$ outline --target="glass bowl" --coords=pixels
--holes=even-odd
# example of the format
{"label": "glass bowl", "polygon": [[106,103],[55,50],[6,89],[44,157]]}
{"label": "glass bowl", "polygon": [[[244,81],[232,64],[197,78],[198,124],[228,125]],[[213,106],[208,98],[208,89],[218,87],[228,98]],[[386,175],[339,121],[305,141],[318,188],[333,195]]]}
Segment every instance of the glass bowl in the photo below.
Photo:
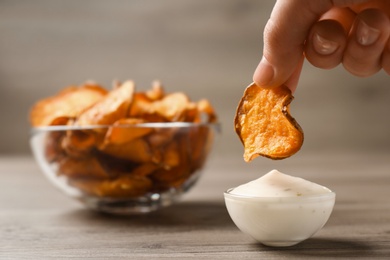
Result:
{"label": "glass bowl", "polygon": [[237,195],[230,193],[234,188],[229,190],[224,193],[225,203],[230,216],[239,229],[261,243],[268,246],[281,247],[291,246],[299,243],[311,237],[325,225],[329,218],[333,209],[335,202],[335,193],[325,187],[328,193],[291,197],[257,197]]}
{"label": "glass bowl", "polygon": [[148,123],[133,125],[109,126],[90,126],[86,127],[72,126],[53,126],[32,128],[30,143],[35,158],[43,172],[50,181],[67,195],[80,201],[88,208],[99,211],[117,214],[130,214],[150,212],[169,205],[179,200],[182,195],[192,187],[200,177],[202,170],[211,150],[215,134],[221,128],[218,124],[174,122],[170,123]]}

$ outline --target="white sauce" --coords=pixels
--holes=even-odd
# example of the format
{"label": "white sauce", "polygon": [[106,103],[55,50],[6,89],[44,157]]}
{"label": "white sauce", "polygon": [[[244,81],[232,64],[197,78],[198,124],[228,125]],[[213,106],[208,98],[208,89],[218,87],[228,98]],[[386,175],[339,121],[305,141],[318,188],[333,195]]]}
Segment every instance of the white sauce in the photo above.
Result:
{"label": "white sauce", "polygon": [[257,179],[247,183],[239,186],[230,191],[231,194],[239,195],[243,196],[264,197],[287,197],[302,196],[322,194],[330,192],[329,189],[317,184],[298,177],[294,177],[280,172],[276,170],[272,170],[272,171]]}
{"label": "white sauce", "polygon": [[276,170],[272,170],[260,178],[237,187],[225,193],[225,202],[229,213],[234,222],[243,232],[248,234],[261,243],[271,246],[291,246],[310,237],[318,231],[327,221],[333,209],[335,201],[335,193],[325,187],[301,178],[290,176],[282,173]]}

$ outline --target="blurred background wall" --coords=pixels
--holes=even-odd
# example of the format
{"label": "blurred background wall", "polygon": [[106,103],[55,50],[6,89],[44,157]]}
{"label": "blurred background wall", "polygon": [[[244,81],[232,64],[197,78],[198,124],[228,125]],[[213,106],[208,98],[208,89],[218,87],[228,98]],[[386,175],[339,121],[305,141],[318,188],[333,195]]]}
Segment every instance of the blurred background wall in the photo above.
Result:
{"label": "blurred background wall", "polygon": [[[211,101],[219,114],[223,129],[215,150],[219,154],[233,154],[242,155],[242,147],[233,130],[233,120],[236,107],[245,87],[251,82],[253,72],[261,56],[262,50],[262,31],[275,1],[241,0],[89,0],[0,0],[0,155],[29,154],[29,134],[28,111],[36,100],[54,94],[67,85],[80,84],[89,79],[95,80],[109,88],[114,79],[123,80],[132,79],[137,83],[138,89],[146,89],[154,79],[160,79],[168,91],[186,91],[193,100],[205,97]],[[364,152],[390,150],[390,77],[383,72],[366,79],[357,78],[346,73],[341,66],[331,71],[319,70],[306,63],[291,108],[292,113],[305,131],[305,142],[301,152],[348,150],[360,150]]]}

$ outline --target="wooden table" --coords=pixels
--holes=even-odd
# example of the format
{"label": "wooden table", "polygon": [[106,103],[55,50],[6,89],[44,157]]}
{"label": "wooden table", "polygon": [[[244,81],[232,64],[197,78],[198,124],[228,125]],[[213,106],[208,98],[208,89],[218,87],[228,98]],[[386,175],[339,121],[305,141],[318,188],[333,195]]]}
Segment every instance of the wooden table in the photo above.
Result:
{"label": "wooden table", "polygon": [[[245,164],[239,156],[221,156],[215,153],[209,162],[201,179],[179,204],[164,209],[151,214],[139,216],[114,216],[92,212],[85,209],[77,202],[70,199],[54,188],[42,174],[32,157],[0,157],[0,259],[58,259],[67,258],[78,259],[82,258],[97,259],[117,258],[144,259],[259,259],[346,258],[356,257],[370,259],[377,257],[389,259],[390,253],[390,153],[368,153],[340,152],[331,154],[302,153],[285,160],[277,162],[261,158],[250,164]],[[263,246],[238,230],[231,220],[225,208],[222,192],[227,189],[256,178],[275,167],[283,172],[305,178],[329,187],[338,193],[335,208],[327,224],[312,238],[292,247],[282,248],[275,248]]]}

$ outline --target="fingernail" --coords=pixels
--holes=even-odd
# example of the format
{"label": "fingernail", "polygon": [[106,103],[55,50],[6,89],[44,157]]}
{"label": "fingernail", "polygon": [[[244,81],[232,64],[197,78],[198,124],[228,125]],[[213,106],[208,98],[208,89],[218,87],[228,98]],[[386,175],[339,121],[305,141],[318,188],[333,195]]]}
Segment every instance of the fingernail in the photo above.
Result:
{"label": "fingernail", "polygon": [[257,84],[260,86],[266,87],[267,86],[270,84],[274,77],[274,70],[271,64],[263,57],[255,71],[254,77],[255,79],[256,84]]}
{"label": "fingernail", "polygon": [[361,45],[366,46],[373,44],[375,42],[376,42],[380,35],[380,30],[373,28],[366,24],[364,21],[360,20],[358,23],[356,32],[357,40]]}
{"label": "fingernail", "polygon": [[335,52],[339,46],[340,45],[336,42],[328,40],[320,36],[319,34],[315,33],[313,37],[313,47],[315,50],[317,52],[322,55],[329,55]]}

